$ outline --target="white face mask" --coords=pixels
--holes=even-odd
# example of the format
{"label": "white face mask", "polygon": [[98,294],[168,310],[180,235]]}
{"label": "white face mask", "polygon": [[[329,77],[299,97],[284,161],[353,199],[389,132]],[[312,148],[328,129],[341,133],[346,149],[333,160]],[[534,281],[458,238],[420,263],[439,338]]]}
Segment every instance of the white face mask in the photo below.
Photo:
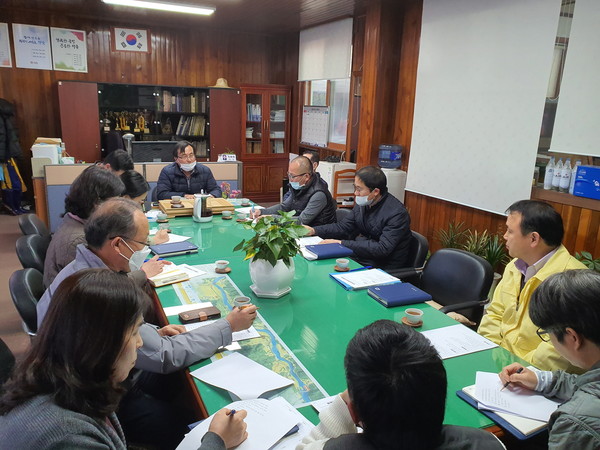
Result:
{"label": "white face mask", "polygon": [[131,271],[141,270],[141,267],[146,259],[150,252],[150,248],[146,245],[142,250],[135,251],[123,240],[126,246],[132,251],[132,255],[128,258],[122,254],[120,255],[129,261],[129,267]]}
{"label": "white face mask", "polygon": [[181,169],[188,172],[193,170],[196,166],[196,162],[191,162],[193,163],[180,164]]}
{"label": "white face mask", "polygon": [[373,199],[370,200],[368,199],[369,195],[364,195],[366,196],[357,196],[355,197],[355,201],[358,206],[367,206],[372,204],[373,200]]}

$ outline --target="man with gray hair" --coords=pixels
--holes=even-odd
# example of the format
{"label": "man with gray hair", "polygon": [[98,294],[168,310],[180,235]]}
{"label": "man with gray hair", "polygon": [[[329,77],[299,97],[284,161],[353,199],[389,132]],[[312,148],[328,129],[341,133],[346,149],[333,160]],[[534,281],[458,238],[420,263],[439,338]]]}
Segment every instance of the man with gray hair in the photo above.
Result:
{"label": "man with gray hair", "polygon": [[295,210],[300,224],[314,226],[332,223],[336,222],[336,204],[326,184],[320,177],[319,173],[315,172],[310,159],[304,156],[298,156],[289,163],[288,170],[288,178],[290,182],[290,189],[291,195],[278,204],[262,210],[256,210],[253,214],[253,219],[262,215],[275,214],[279,211],[290,211]]}
{"label": "man with gray hair", "polygon": [[[87,268],[108,268],[116,272],[125,274],[135,271],[136,275],[131,277],[140,285],[146,284],[145,274],[138,270],[149,252],[147,244],[149,232],[149,227],[147,219],[136,203],[131,200],[123,198],[112,198],[98,206],[85,225],[85,235],[87,246],[78,244],[75,260],[69,264],[58,274],[37,305],[38,327],[43,325],[43,321],[53,294],[64,279],[74,273]],[[139,350],[135,368],[159,374],[171,373],[212,356],[219,347],[232,344],[232,332],[248,329],[256,317],[256,307],[252,306],[242,310],[236,307],[223,319],[217,320],[212,324],[187,332],[182,325],[169,325],[162,328],[146,323],[142,324],[139,332],[144,342]],[[148,417],[143,417],[140,422],[131,427],[145,436],[155,426]],[[122,417],[120,412],[119,416],[128,437],[128,419]],[[136,442],[144,442],[137,433],[134,438],[127,438]],[[166,426],[159,426],[158,430],[167,435]],[[137,408],[141,417],[144,412]],[[164,415],[156,422],[164,420]],[[121,412],[125,409],[122,404]]]}

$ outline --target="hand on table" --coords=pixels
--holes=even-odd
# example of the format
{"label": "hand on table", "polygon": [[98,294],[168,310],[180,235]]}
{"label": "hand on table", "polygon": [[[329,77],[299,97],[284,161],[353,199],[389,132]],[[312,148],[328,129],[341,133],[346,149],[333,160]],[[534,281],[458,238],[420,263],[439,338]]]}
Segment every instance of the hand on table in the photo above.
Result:
{"label": "hand on table", "polygon": [[226,317],[230,324],[232,331],[233,332],[249,329],[256,317],[258,308],[254,305],[251,305],[242,309],[235,307],[232,310]]}
{"label": "hand on table", "polygon": [[185,326],[176,324],[171,324],[157,330],[160,336],[174,336],[186,332],[186,330]]}
{"label": "hand on table", "polygon": [[255,219],[261,216],[261,210],[255,208],[253,212],[252,209],[249,214],[250,218]]}
{"label": "hand on table", "polygon": [[246,410],[238,410],[232,415],[230,414],[231,410],[224,408],[217,412],[210,423],[209,430],[220,436],[223,440],[227,449],[237,446],[247,439],[248,435],[247,430],[246,432],[247,425],[244,420],[247,415]]}
{"label": "hand on table", "polygon": [[169,237],[168,232],[166,229],[161,229],[156,232],[152,240],[153,245],[154,244],[160,244],[165,243],[169,241]]}
{"label": "hand on table", "polygon": [[[532,371],[524,367],[518,363],[513,363],[503,368],[499,375],[499,377],[503,384],[510,381],[512,386],[512,384],[532,390],[534,390],[538,382],[537,375]],[[522,373],[517,373],[518,369],[522,369]]]}
{"label": "hand on table", "polygon": [[308,230],[308,234],[307,232],[306,236],[311,236],[315,235],[315,232],[313,228],[309,226],[305,225],[302,225],[304,228]]}
{"label": "hand on table", "polygon": [[192,194],[185,194],[184,197],[185,199],[189,199],[191,200],[195,199],[195,196]]}
{"label": "hand on table", "polygon": [[164,266],[172,263],[168,261],[164,260],[159,260],[158,254],[154,256],[154,257],[143,264],[141,268],[145,273],[148,278],[155,276],[162,272]]}
{"label": "hand on table", "polygon": [[321,241],[320,240],[319,244],[330,244],[334,243],[341,244],[341,240],[331,239],[325,239]]}

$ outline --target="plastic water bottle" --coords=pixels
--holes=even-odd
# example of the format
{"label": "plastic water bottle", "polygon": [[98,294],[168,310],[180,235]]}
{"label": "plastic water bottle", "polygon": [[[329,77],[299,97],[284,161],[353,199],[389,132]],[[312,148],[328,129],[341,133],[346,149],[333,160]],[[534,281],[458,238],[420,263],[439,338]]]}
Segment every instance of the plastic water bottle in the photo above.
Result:
{"label": "plastic water bottle", "polygon": [[552,181],[552,189],[558,191],[562,174],[562,170],[563,166],[562,158],[561,157],[556,165],[554,172],[554,175]]}
{"label": "plastic water bottle", "polygon": [[571,174],[572,170],[570,160],[570,158],[567,158],[562,170],[559,188],[559,191],[563,193],[567,193],[569,189]]}
{"label": "plastic water bottle", "polygon": [[581,160],[577,160],[574,165],[572,170],[569,189],[569,194],[573,194],[574,190],[574,185],[576,180],[576,176],[578,167],[582,164]]}
{"label": "plastic water bottle", "polygon": [[550,160],[546,166],[545,170],[544,183],[544,189],[549,191],[552,187],[552,183],[554,175],[555,167],[555,162],[554,157],[551,157]]}
{"label": "plastic water bottle", "polygon": [[379,156],[378,163],[381,168],[395,169],[401,166],[401,158],[403,147],[399,145],[383,144],[379,146]]}

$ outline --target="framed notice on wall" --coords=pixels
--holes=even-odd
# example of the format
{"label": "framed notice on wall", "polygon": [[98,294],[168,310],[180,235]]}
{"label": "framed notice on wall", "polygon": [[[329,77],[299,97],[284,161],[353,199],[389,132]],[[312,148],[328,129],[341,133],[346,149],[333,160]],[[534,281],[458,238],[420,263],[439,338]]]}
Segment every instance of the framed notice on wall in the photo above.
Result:
{"label": "framed notice on wall", "polygon": [[65,29],[51,27],[51,34],[53,61],[54,70],[78,72],[82,72],[87,73],[87,48],[85,32],[81,30]]}
{"label": "framed notice on wall", "polygon": [[13,34],[16,62],[16,66],[19,68],[39,69],[52,70],[52,64],[49,27],[13,23]]}
{"label": "framed notice on wall", "polygon": [[12,63],[10,47],[10,40],[7,23],[0,23],[0,67],[12,67]]}
{"label": "framed notice on wall", "polygon": [[328,142],[329,122],[330,113],[329,107],[325,106],[303,106],[303,108],[301,142],[305,144],[326,147]]}

